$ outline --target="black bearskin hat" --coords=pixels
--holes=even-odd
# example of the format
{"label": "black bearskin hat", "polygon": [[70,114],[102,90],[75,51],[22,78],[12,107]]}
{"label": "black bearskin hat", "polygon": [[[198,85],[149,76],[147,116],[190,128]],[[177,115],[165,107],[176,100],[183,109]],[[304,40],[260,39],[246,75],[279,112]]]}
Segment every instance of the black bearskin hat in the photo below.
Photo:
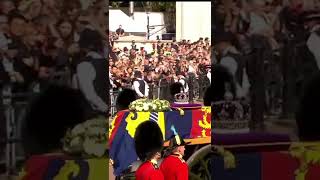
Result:
{"label": "black bearskin hat", "polygon": [[146,121],[142,123],[137,127],[134,139],[135,141],[135,146],[136,152],[140,160],[144,161],[150,158],[156,154],[156,153],[161,151],[163,146],[163,135],[159,126],[156,122],[152,121]]}
{"label": "black bearskin hat", "polygon": [[46,153],[56,149],[61,149],[62,147],[61,139],[64,137],[67,130],[72,128],[76,125],[85,121],[84,113],[86,105],[86,99],[79,90],[75,90],[69,87],[51,84],[39,94],[33,98],[27,109],[23,125],[22,131],[24,139],[23,144],[28,155]]}

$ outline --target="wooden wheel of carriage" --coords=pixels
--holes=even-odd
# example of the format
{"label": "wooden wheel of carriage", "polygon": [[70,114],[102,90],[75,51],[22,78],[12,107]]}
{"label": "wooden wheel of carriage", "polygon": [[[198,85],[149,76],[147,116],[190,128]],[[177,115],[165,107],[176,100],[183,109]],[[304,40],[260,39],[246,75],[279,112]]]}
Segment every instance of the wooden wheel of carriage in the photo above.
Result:
{"label": "wooden wheel of carriage", "polygon": [[189,167],[189,179],[192,180],[211,180],[211,176],[210,169],[212,151],[211,144],[209,144],[202,147],[194,153],[188,158],[187,163]]}

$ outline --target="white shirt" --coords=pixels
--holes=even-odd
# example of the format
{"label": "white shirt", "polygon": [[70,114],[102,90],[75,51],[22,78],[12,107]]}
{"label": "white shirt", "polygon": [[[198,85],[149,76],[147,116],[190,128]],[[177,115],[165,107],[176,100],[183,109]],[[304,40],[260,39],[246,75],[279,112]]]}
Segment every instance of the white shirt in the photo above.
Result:
{"label": "white shirt", "polygon": [[209,79],[211,85],[211,72],[210,70],[207,74],[207,78]]}
{"label": "white shirt", "polygon": [[311,33],[307,41],[307,45],[309,49],[314,56],[319,70],[320,68],[320,38],[319,36],[315,31],[319,29],[320,27],[320,25],[318,25],[313,28],[312,27]]}
{"label": "white shirt", "polygon": [[[249,91],[250,85],[247,74],[245,69],[244,68],[243,75],[243,80],[242,84],[239,84],[239,82],[236,82],[236,91],[237,97],[243,97],[247,95]],[[235,59],[229,56],[225,57],[223,57],[220,62],[221,65],[228,69],[228,71],[232,74],[234,78],[238,68],[238,65]],[[237,53],[239,52],[232,46],[228,48],[223,52],[223,55],[227,54],[228,52]],[[210,81],[211,83],[211,79],[210,77]]]}
{"label": "white shirt", "polygon": [[[138,81],[134,81],[133,83],[133,87],[132,87],[138,95],[140,97],[148,97],[149,95],[149,87],[146,81],[143,80],[145,84],[145,92],[141,93],[143,92],[140,92],[140,88],[139,90],[140,85]],[[137,78],[137,80],[142,80],[141,78]]]}
{"label": "white shirt", "polygon": [[185,79],[181,78],[183,79],[180,79],[177,81],[183,85],[184,91],[185,93],[189,91],[189,89],[188,84],[187,84]]}
{"label": "white shirt", "polygon": [[[108,107],[106,103],[98,96],[95,90],[93,85],[93,81],[94,81],[96,76],[96,72],[95,69],[91,63],[87,62],[81,62],[77,67],[77,74],[79,85],[80,90],[83,92],[86,98],[94,109],[104,112],[108,111]],[[102,56],[95,52],[90,52],[86,55],[95,58],[102,58]]]}

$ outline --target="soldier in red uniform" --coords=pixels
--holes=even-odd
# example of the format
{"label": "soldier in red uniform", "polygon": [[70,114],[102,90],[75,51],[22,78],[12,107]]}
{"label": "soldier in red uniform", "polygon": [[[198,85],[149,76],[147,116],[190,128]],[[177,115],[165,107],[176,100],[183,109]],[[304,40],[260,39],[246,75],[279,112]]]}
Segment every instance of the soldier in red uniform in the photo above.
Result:
{"label": "soldier in red uniform", "polygon": [[186,162],[185,162],[183,158],[185,149],[185,145],[189,144],[184,141],[182,137],[177,134],[174,129],[175,134],[173,138],[172,137],[169,143],[169,146],[164,159],[160,166],[160,170],[162,171],[165,180],[188,180],[189,173],[188,172],[188,166]]}
{"label": "soldier in red uniform", "polygon": [[147,121],[140,124],[137,129],[134,137],[135,141],[135,146],[136,152],[138,156],[142,163],[135,173],[136,180],[164,180],[164,177],[158,166],[158,161],[161,157],[161,152],[163,145],[163,136],[160,128],[156,122],[152,121]]}

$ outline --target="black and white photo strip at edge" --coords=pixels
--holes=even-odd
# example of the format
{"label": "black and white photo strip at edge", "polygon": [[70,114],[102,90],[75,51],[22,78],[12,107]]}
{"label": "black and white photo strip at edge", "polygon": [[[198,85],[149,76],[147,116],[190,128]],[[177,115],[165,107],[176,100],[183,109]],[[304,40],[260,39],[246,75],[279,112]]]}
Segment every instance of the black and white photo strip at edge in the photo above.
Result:
{"label": "black and white photo strip at edge", "polygon": [[108,160],[107,137],[108,125],[107,125],[110,106],[108,92],[109,88],[108,81],[108,41],[107,37],[108,31],[108,2],[104,0],[71,0],[67,1],[49,0],[1,0],[0,5],[0,88],[1,95],[0,112],[0,179],[16,179],[31,180],[54,179],[67,179],[71,176],[82,179],[105,179],[109,176],[105,165]]}
{"label": "black and white photo strip at edge", "polygon": [[286,1],[270,0],[235,1],[231,0],[218,0],[213,3],[212,26],[213,56],[212,87],[211,95],[212,103],[212,146],[213,151],[211,171],[215,180],[242,179],[262,180],[275,179],[316,179],[320,178],[319,167],[316,158],[319,152],[319,127],[316,104],[320,98],[318,94],[320,76],[319,71],[319,63],[320,23],[319,8],[320,2],[316,0],[290,0]]}

